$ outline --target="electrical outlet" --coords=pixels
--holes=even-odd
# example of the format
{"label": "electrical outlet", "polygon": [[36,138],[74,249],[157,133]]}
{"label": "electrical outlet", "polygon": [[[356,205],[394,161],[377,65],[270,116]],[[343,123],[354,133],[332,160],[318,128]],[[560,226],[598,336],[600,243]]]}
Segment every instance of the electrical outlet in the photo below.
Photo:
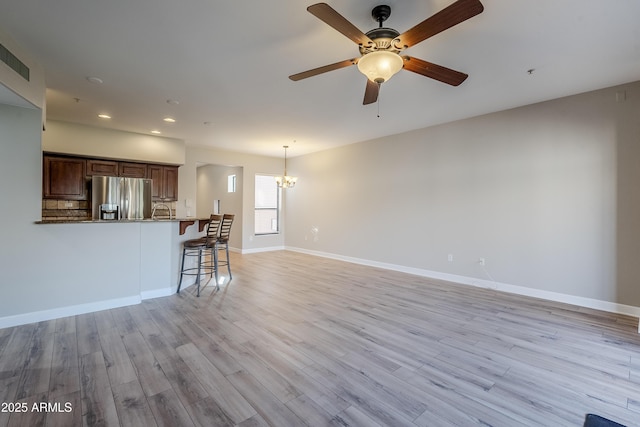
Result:
{"label": "electrical outlet", "polygon": [[481,266],[485,266],[486,264],[485,258],[481,257],[479,259],[479,261],[478,261]]}
{"label": "electrical outlet", "polygon": [[453,254],[448,254],[448,262],[453,262]]}

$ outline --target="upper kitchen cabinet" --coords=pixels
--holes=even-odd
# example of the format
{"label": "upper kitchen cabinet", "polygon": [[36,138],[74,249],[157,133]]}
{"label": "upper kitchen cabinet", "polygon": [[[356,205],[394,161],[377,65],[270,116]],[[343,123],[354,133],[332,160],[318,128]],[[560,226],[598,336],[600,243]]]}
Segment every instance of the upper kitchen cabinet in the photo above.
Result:
{"label": "upper kitchen cabinet", "polygon": [[122,162],[118,162],[118,176],[122,177],[139,178],[147,178],[147,169],[148,165],[143,163]]}
{"label": "upper kitchen cabinet", "polygon": [[53,153],[43,153],[43,199],[74,200],[89,200],[91,181],[93,176],[114,176],[136,178],[149,178],[153,180],[152,200],[157,201],[177,201],[178,193],[178,166],[121,161],[95,158],[88,158],[60,155]]}
{"label": "upper kitchen cabinet", "polygon": [[71,158],[45,155],[43,157],[43,198],[48,199],[81,200],[87,200],[88,194],[88,188],[86,178],[86,159]]}
{"label": "upper kitchen cabinet", "polygon": [[118,176],[118,162],[116,161],[105,160],[95,159],[87,159],[87,176],[92,176],[96,175],[101,176]]}
{"label": "upper kitchen cabinet", "polygon": [[147,173],[147,177],[152,179],[152,199],[155,201],[177,201],[178,197],[178,166],[156,165],[148,165]]}
{"label": "upper kitchen cabinet", "polygon": [[137,178],[147,178],[147,163],[127,162],[98,159],[87,159],[87,176],[92,176],[96,175],[105,176],[113,176]]}

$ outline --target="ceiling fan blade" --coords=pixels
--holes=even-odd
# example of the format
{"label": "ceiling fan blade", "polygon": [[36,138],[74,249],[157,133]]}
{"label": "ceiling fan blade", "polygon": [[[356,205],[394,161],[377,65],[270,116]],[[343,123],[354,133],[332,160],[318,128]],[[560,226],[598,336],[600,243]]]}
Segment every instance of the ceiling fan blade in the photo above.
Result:
{"label": "ceiling fan blade", "polygon": [[309,6],[307,9],[309,12],[327,24],[353,41],[357,44],[365,46],[373,46],[374,44],[372,40],[345,18],[327,4],[325,3],[319,3]]}
{"label": "ceiling fan blade", "polygon": [[404,64],[403,68],[407,70],[442,82],[454,86],[460,85],[468,76],[467,74],[460,72],[435,64],[416,58],[408,56],[403,56]]}
{"label": "ceiling fan blade", "polygon": [[363,105],[367,105],[376,102],[378,97],[380,85],[377,83],[367,79],[367,83],[364,96]]}
{"label": "ceiling fan blade", "polygon": [[485,9],[479,0],[459,0],[408,30],[396,38],[394,41],[395,46],[400,49],[404,49],[412,46],[468,19],[479,14]]}
{"label": "ceiling fan blade", "polygon": [[289,76],[290,80],[297,81],[314,76],[331,71],[346,67],[357,63],[359,58],[355,58],[346,60],[316,68]]}

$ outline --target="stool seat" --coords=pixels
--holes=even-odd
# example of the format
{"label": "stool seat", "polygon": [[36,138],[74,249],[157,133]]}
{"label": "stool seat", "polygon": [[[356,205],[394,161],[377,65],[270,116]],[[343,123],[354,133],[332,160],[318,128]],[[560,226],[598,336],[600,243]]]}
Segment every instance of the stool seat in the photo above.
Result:
{"label": "stool seat", "polygon": [[187,247],[191,247],[194,248],[200,246],[207,244],[206,243],[204,239],[195,239],[191,240],[188,240],[184,242],[183,241],[183,246]]}
{"label": "stool seat", "polygon": [[211,247],[216,243],[216,239],[211,239],[206,237],[202,237],[204,238],[193,239],[183,242],[183,246],[191,248],[195,248],[200,246],[204,246]]}

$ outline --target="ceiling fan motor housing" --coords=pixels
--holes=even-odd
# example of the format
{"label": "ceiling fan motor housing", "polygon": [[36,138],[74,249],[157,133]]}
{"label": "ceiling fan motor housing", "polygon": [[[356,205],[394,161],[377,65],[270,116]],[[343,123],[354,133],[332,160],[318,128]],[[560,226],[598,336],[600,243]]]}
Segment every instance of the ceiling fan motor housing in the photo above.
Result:
{"label": "ceiling fan motor housing", "polygon": [[365,46],[360,46],[359,50],[362,55],[378,50],[388,50],[397,53],[401,51],[395,48],[391,42],[401,34],[398,31],[392,28],[380,27],[367,32],[366,35],[375,43],[375,47]]}

